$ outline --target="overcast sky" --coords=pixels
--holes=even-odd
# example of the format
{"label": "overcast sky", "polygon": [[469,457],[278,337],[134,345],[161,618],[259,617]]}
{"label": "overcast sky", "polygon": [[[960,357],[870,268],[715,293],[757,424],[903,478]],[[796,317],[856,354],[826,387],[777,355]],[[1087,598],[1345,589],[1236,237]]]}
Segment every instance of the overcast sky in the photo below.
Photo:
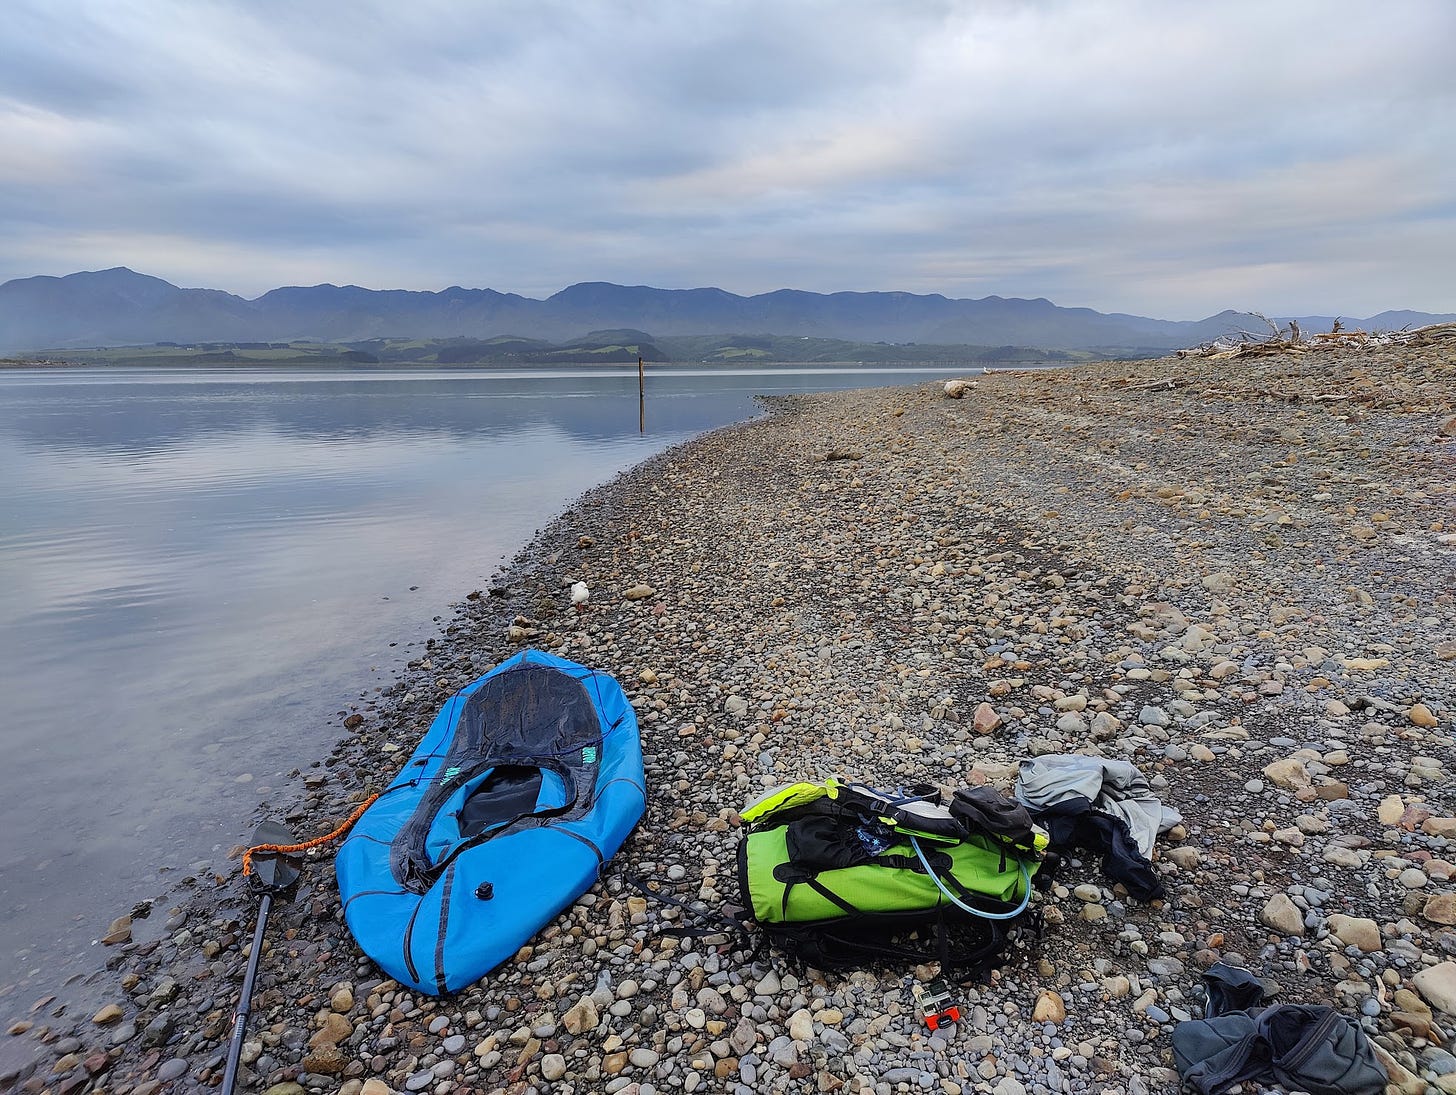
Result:
{"label": "overcast sky", "polygon": [[542,297],[586,279],[677,288],[714,285],[742,295],[782,288],[1047,297],[1058,303],[1186,320],[1229,308],[1366,316],[1390,307],[1456,312],[1456,3],[1451,0],[885,0],[878,2],[787,0],[519,0],[6,0],[0,27],[0,279],[124,265],[183,285],[221,288],[251,297],[279,284],[352,283],[378,288],[487,287]]}

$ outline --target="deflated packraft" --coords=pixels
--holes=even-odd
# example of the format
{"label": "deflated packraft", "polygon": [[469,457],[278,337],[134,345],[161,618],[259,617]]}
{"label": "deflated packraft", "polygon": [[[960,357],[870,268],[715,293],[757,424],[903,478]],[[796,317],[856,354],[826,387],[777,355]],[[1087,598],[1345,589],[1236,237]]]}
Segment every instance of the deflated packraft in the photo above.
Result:
{"label": "deflated packraft", "polygon": [[589,887],[641,817],[645,806],[643,761],[636,717],[621,688],[612,677],[550,654],[530,650],[506,661],[447,701],[404,768],[355,825],[338,853],[336,867],[346,920],[361,949],[394,978],[431,995],[456,990],[474,982],[514,954],[535,933]]}
{"label": "deflated packraft", "polygon": [[972,976],[981,972],[1005,947],[1010,929],[1027,923],[1032,886],[1047,844],[1046,835],[1008,807],[1006,821],[991,802],[958,812],[941,804],[937,793],[929,787],[891,794],[832,779],[823,784],[796,784],[771,793],[742,811],[747,832],[739,848],[739,883],[751,916],[770,937],[818,967],[854,966],[877,959],[922,961],[935,958]]}

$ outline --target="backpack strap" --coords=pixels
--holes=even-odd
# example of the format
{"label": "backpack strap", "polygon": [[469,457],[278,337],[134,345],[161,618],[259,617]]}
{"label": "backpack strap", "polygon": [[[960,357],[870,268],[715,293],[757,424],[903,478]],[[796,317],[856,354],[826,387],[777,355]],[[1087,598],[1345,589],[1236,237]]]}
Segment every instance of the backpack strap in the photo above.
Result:
{"label": "backpack strap", "polygon": [[856,931],[845,921],[765,926],[764,939],[772,939],[805,964],[823,969],[861,968],[868,964],[901,965],[940,961],[943,974],[963,983],[982,978],[1010,941],[1012,936],[999,922],[955,920],[960,914],[945,906],[939,912],[919,925],[930,934],[925,943],[897,942],[876,930]]}
{"label": "backpack strap", "polygon": [[911,788],[905,793],[891,794],[878,791],[862,783],[835,784],[830,795],[851,807],[867,814],[905,835],[915,834],[927,839],[956,843],[965,836],[965,830],[940,801],[940,794],[929,785]]}
{"label": "backpack strap", "polygon": [[694,927],[684,924],[659,927],[658,934],[680,938],[695,938],[726,933],[737,936],[745,942],[750,935],[753,923],[750,919],[720,910],[716,911],[705,907],[695,907],[687,901],[651,889],[647,881],[636,875],[623,872],[621,876],[625,882],[649,900],[664,903],[682,910],[698,923]]}
{"label": "backpack strap", "polygon": [[825,784],[793,783],[767,792],[740,812],[741,819],[751,827],[762,827],[764,823],[785,812],[806,805],[826,796],[834,797],[835,784],[832,780]]}

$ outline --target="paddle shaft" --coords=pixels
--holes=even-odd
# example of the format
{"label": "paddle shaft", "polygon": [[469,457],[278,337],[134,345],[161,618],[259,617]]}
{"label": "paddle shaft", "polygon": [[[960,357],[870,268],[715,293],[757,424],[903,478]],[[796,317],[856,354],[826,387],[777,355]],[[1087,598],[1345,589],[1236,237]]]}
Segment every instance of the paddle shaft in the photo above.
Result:
{"label": "paddle shaft", "polygon": [[272,895],[265,892],[262,898],[239,1004],[235,1013],[233,1033],[221,1088],[222,1095],[232,1095],[236,1080],[242,1046],[250,1013],[255,978],[261,954],[264,932],[271,908]]}

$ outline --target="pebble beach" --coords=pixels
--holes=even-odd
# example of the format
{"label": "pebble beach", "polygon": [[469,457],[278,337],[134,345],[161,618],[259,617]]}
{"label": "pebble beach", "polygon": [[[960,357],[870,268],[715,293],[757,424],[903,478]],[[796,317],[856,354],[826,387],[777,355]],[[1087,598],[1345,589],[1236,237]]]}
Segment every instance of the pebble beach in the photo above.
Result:
{"label": "pebble beach", "polygon": [[[1279,1002],[1333,1004],[1364,1027],[1400,1093],[1456,1092],[1456,348],[1449,345],[1343,348],[1246,360],[1177,359],[968,375],[953,398],[942,383],[772,399],[764,417],[692,440],[585,496],[546,528],[485,590],[463,591],[456,613],[392,686],[340,702],[341,744],[254,819],[283,816],[302,840],[327,833],[388,781],[451,693],[524,647],[542,648],[615,675],[637,709],[647,761],[648,813],[599,882],[505,966],[456,996],[429,998],[384,979],[345,929],[329,854],[310,855],[294,899],[273,908],[238,1089],[277,1094],[835,1092],[881,1095],[1144,1095],[1178,1090],[1169,1032],[1201,1014],[1200,973],[1218,961],[1251,969]],[[1077,752],[1133,761],[1184,821],[1157,844],[1166,900],[1141,905],[1111,884],[1093,857],[1071,857],[1039,902],[1046,928],[982,983],[955,987],[961,1022],[927,1030],[910,994],[926,967],[820,972],[735,935],[677,938],[678,906],[642,895],[627,876],[647,877],[663,895],[713,911],[742,905],[733,875],[742,807],[771,786],[841,775],[878,785],[1011,786],[1023,757]],[[0,1089],[135,1095],[208,1090],[219,1084],[257,908],[232,859],[230,874],[194,877],[141,925],[112,924],[100,1007],[78,1005],[64,986],[38,1000],[0,1000]],[[569,595],[576,581],[591,589],[579,611]]]}

